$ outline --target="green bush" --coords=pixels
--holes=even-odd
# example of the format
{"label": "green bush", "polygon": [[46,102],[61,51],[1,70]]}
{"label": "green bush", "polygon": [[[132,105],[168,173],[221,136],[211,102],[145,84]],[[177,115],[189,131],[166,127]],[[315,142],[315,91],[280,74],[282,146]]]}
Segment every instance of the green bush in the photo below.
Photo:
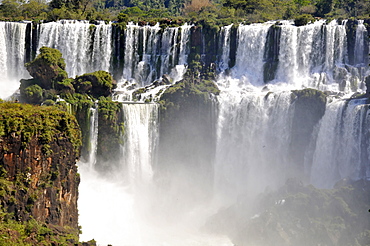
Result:
{"label": "green bush", "polygon": [[306,14],[302,14],[304,15],[300,15],[295,18],[294,23],[297,26],[302,26],[306,25],[311,22],[314,22],[315,20],[312,15]]}
{"label": "green bush", "polygon": [[35,104],[39,104],[42,102],[43,98],[43,90],[40,86],[35,84],[36,85],[32,85],[26,88],[24,94],[26,100],[31,103]]}

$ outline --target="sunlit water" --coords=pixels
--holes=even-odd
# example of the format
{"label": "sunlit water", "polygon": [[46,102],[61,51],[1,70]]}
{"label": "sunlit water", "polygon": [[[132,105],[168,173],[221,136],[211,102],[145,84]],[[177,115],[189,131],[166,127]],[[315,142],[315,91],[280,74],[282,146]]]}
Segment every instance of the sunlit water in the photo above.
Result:
{"label": "sunlit water", "polygon": [[[234,67],[229,68],[231,48],[231,26],[222,28],[219,42],[218,67],[220,73],[217,82],[222,92],[218,98],[217,138],[213,197],[200,201],[191,201],[192,197],[176,192],[176,185],[164,190],[153,177],[156,170],[153,166],[158,130],[158,114],[151,111],[159,108],[153,105],[125,105],[126,146],[118,146],[124,154],[121,159],[123,167],[115,172],[104,175],[95,171],[95,153],[91,153],[89,163],[78,162],[81,179],[78,204],[82,230],[81,241],[96,239],[99,245],[162,246],[191,246],[195,245],[226,246],[233,245],[227,236],[210,234],[205,227],[206,220],[224,206],[235,203],[241,194],[262,192],[267,186],[276,187],[285,181],[285,166],[287,162],[292,116],[294,108],[290,103],[290,90],[310,87],[322,90],[339,91],[346,95],[364,91],[363,78],[369,74],[365,47],[367,32],[362,21],[358,23],[354,47],[355,63],[350,65],[345,23],[319,21],[303,27],[294,27],[288,22],[283,22],[279,33],[273,33],[279,42],[275,57],[278,61],[275,74],[266,86],[263,75],[265,62],[270,58],[266,53],[268,35],[273,22],[250,25],[239,25],[237,32],[237,48]],[[358,174],[365,170],[365,177],[370,177],[370,166],[363,167],[364,159],[370,159],[370,149],[366,140],[361,138],[368,131],[366,127],[370,122],[367,116],[367,109],[360,100],[346,107],[342,100],[328,102],[325,114],[313,133],[318,134],[317,138],[312,137],[310,145],[313,149],[306,153],[306,171],[312,184],[330,189],[337,180],[344,177],[364,178]],[[116,100],[123,101],[126,80],[139,85],[147,85],[164,74],[169,74],[173,81],[178,81],[185,72],[188,54],[191,26],[186,24],[181,27],[164,29],[161,33],[158,26],[139,26],[131,22],[123,33],[126,40],[124,57],[119,57],[124,63],[118,79],[120,83]],[[91,24],[83,21],[60,21],[55,23],[45,23],[40,26],[37,48],[44,45],[60,49],[67,64],[67,72],[72,76],[100,69],[112,71],[114,51],[111,24],[101,23],[95,27],[95,33],[91,35]],[[19,85],[19,80],[28,76],[24,68],[25,34],[26,25],[22,23],[0,23],[0,67],[3,72],[0,76],[0,98],[7,98],[15,92]],[[93,129],[91,139],[96,140],[97,129]],[[96,117],[92,117],[91,125],[97,127]],[[193,180],[181,180],[186,184]],[[349,161],[354,165],[346,165]]]}

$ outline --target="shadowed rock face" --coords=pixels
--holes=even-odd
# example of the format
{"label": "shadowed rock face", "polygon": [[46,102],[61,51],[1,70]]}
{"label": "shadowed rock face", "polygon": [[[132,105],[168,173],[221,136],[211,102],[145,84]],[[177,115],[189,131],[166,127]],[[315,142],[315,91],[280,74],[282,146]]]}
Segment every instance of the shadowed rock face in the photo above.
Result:
{"label": "shadowed rock face", "polygon": [[22,221],[28,220],[31,216],[38,221],[44,221],[49,224],[64,226],[69,226],[76,229],[78,228],[78,212],[77,208],[78,188],[80,179],[77,173],[76,159],[77,155],[71,143],[65,138],[59,139],[49,144],[50,148],[51,154],[45,154],[43,150],[43,145],[39,144],[36,138],[32,138],[28,146],[22,150],[20,137],[10,137],[5,138],[0,146],[0,164],[3,168],[3,172],[6,173],[7,179],[14,182],[15,201],[6,199],[2,201],[2,205],[8,208],[8,212],[14,213],[15,219]]}

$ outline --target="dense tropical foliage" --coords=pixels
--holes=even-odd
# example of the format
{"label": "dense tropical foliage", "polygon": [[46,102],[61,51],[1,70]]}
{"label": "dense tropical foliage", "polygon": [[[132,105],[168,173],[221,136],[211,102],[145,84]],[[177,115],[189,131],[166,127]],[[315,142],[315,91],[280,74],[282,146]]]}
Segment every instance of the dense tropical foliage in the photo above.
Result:
{"label": "dense tropical foliage", "polygon": [[0,7],[0,18],[4,20],[42,20],[51,21],[61,19],[85,19],[90,20],[135,21],[166,18],[171,19],[181,18],[195,21],[205,19],[210,20],[229,19],[235,21],[241,21],[254,22],[278,19],[293,19],[303,15],[310,15],[314,17],[329,18],[345,18],[354,17],[361,18],[368,17],[370,10],[370,0],[103,0],[53,0],[49,1],[45,0],[2,0]]}

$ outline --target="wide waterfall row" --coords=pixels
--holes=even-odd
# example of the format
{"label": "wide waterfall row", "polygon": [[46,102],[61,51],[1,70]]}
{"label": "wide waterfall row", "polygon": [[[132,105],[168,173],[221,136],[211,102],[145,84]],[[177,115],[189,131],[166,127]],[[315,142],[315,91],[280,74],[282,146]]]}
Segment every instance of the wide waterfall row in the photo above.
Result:
{"label": "wide waterfall row", "polygon": [[[22,64],[34,57],[39,47],[46,46],[59,49],[66,61],[67,71],[71,77],[98,70],[105,70],[113,73],[116,80],[133,80],[139,85],[143,86],[161,78],[163,74],[169,74],[175,81],[181,78],[191,52],[200,53],[202,61],[207,64],[216,63],[219,72],[242,81],[243,83],[260,86],[266,83],[283,83],[298,87],[311,87],[349,92],[363,89],[363,80],[368,70],[368,35],[363,21],[351,21],[341,23],[320,21],[301,27],[296,27],[287,22],[275,22],[260,24],[245,25],[241,24],[235,28],[231,25],[223,27],[218,31],[212,30],[213,34],[187,24],[179,27],[140,26],[131,23],[123,30],[112,24],[101,22],[93,25],[85,21],[63,21],[45,23],[34,26],[30,23],[0,23],[0,41],[1,45],[0,64],[2,71],[3,81],[14,78],[15,81],[28,76]],[[212,38],[212,43],[203,41]]]}
{"label": "wide waterfall row", "polygon": [[160,77],[164,74],[170,74],[172,69],[179,65],[184,65],[187,60],[189,36],[189,31],[191,26],[185,24],[181,27],[161,29],[158,25],[154,26],[140,26],[136,24],[129,23],[124,30],[120,31],[111,24],[106,24],[103,22],[93,25],[85,21],[67,21],[62,21],[43,24],[39,25],[37,34],[38,38],[38,48],[46,46],[59,49],[62,53],[67,65],[66,69],[70,76],[74,76],[93,71],[100,70],[111,71],[119,80],[133,80],[137,83],[142,86],[149,84]]}
{"label": "wide waterfall row", "polygon": [[287,178],[297,178],[321,188],[331,188],[340,180],[346,178],[353,180],[370,179],[370,144],[369,140],[370,130],[369,106],[366,99],[358,99],[349,101],[340,99],[330,99],[326,106],[322,104],[321,109],[308,102],[298,105],[299,101],[291,100],[293,95],[290,91],[273,93],[269,92],[248,92],[241,90],[224,90],[218,98],[219,104],[219,114],[217,126],[217,145],[215,163],[215,188],[225,196],[235,199],[238,195],[246,193],[251,195],[262,191],[267,187],[277,187],[285,182]]}

